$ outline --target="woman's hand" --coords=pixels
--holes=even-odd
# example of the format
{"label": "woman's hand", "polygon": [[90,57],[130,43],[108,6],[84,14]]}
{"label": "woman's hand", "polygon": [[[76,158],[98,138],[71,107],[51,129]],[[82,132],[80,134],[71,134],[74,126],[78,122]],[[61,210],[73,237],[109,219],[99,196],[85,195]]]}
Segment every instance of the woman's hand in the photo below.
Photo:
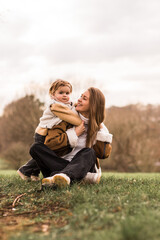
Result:
{"label": "woman's hand", "polygon": [[75,127],[75,131],[77,136],[80,136],[85,130],[84,121],[82,121],[82,122],[79,126]]}

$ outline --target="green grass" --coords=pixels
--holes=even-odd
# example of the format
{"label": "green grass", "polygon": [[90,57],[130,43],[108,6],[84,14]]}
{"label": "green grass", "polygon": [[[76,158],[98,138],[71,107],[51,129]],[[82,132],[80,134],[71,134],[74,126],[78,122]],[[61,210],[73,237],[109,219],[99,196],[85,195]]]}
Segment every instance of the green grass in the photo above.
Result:
{"label": "green grass", "polygon": [[[10,172],[0,171],[1,201],[0,211],[1,213],[1,228],[0,232],[2,239],[17,240],[26,240],[30,239],[47,240],[53,239],[64,240],[89,240],[87,239],[97,240],[160,240],[160,230],[159,226],[160,216],[160,174],[142,174],[104,173],[99,185],[88,185],[76,184],[66,189],[61,190],[45,189],[41,192],[41,186],[40,182],[23,182],[15,173],[15,171]],[[25,193],[27,194],[21,197],[14,207],[12,205],[16,197]]]}
{"label": "green grass", "polygon": [[11,175],[16,175],[16,170],[0,170],[0,176],[4,177],[6,175],[13,176]]}

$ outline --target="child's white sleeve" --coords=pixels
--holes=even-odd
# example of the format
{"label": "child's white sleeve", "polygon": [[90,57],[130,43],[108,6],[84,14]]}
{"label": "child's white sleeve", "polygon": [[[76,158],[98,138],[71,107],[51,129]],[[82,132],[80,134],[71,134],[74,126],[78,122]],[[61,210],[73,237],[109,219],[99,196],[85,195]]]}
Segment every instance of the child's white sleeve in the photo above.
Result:
{"label": "child's white sleeve", "polygon": [[[38,126],[42,128],[46,128],[50,129],[54,126],[59,124],[62,120],[55,115],[50,109],[50,105],[51,101],[47,106],[43,113],[42,118],[41,116],[39,124]],[[54,104],[53,102],[52,104]]]}
{"label": "child's white sleeve", "polygon": [[102,123],[101,126],[102,126],[98,132],[97,135],[96,140],[100,140],[99,141],[112,143],[112,139],[113,135],[109,133],[109,132],[106,126]]}

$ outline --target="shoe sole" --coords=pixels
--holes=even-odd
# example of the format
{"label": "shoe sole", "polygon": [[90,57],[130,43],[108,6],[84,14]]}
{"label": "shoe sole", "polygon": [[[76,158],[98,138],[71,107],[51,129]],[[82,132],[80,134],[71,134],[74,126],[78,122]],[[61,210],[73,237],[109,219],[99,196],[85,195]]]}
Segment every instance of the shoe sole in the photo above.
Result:
{"label": "shoe sole", "polygon": [[69,184],[67,180],[62,176],[58,175],[55,175],[54,178],[54,184],[61,188],[64,187],[69,186]]}

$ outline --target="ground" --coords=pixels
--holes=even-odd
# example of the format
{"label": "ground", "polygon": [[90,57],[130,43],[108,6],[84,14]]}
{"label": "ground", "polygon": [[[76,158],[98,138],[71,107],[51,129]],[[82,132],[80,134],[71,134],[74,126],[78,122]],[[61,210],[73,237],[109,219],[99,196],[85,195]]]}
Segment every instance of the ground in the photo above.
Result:
{"label": "ground", "polygon": [[41,189],[41,182],[25,182],[21,180],[15,171],[0,171],[0,186],[1,193],[0,197],[1,201],[0,210],[1,215],[0,218],[1,223],[0,234],[3,240],[19,240],[36,239],[40,240],[59,239],[57,240],[65,239],[74,240],[89,239],[96,240],[100,239],[111,240],[138,240],[149,239],[156,240],[160,239],[160,230],[159,226],[160,216],[160,174],[136,174],[104,173],[99,185],[90,185],[76,184],[65,189]]}

